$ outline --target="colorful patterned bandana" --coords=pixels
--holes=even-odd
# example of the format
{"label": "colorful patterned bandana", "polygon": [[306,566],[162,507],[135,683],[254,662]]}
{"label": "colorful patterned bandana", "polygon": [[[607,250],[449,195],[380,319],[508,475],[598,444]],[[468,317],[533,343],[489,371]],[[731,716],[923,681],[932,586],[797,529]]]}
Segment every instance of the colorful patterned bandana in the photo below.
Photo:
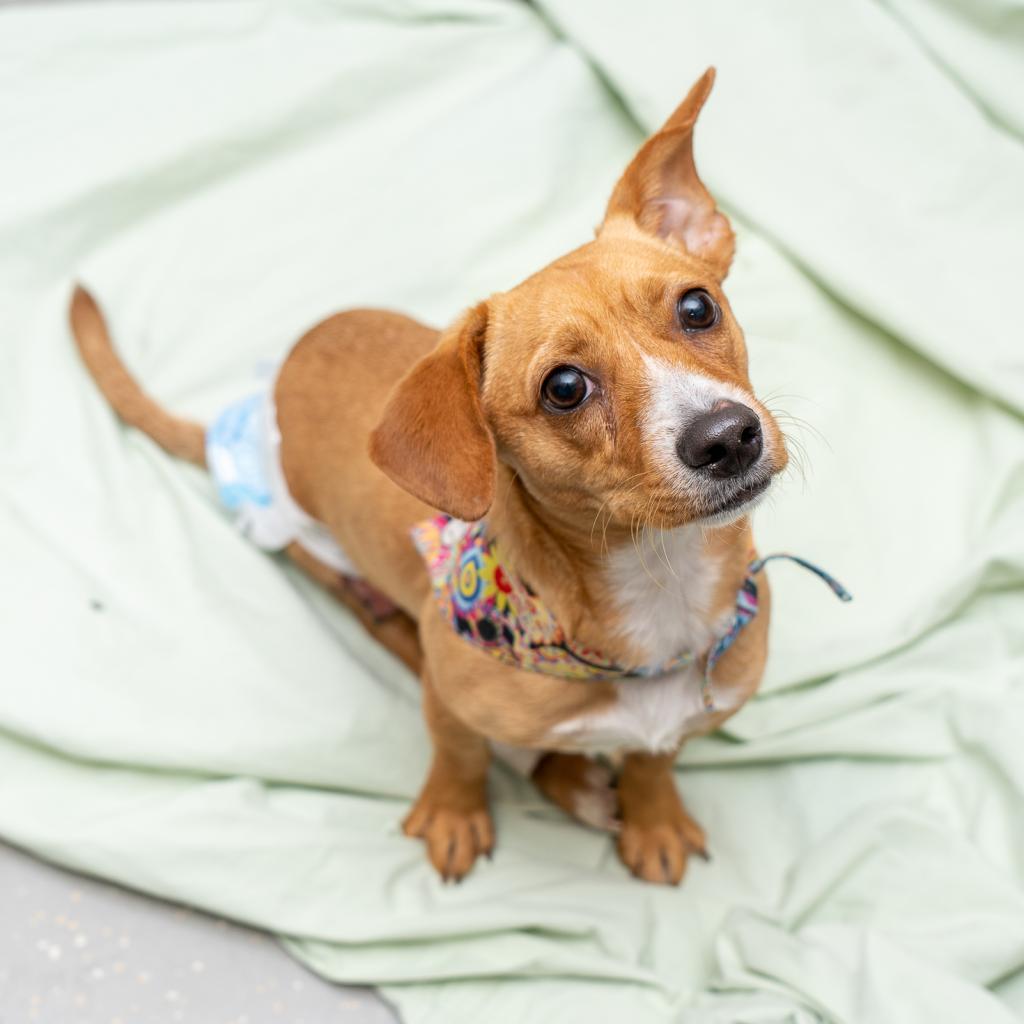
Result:
{"label": "colorful patterned bandana", "polygon": [[[663,663],[651,666],[623,667],[567,636],[553,614],[525,582],[502,566],[496,541],[486,538],[484,521],[468,523],[441,514],[412,528],[413,541],[424,559],[443,615],[462,638],[487,651],[509,666],[564,678],[599,681],[659,676],[695,662],[704,652],[685,651]],[[710,685],[713,668],[758,611],[758,591],[755,577],[768,561],[785,557],[822,578],[842,601],[851,601],[851,595],[831,576],[805,560],[786,554],[774,554],[751,562],[737,594],[734,615],[729,628],[712,645],[706,656],[702,689],[705,707],[713,709]]]}

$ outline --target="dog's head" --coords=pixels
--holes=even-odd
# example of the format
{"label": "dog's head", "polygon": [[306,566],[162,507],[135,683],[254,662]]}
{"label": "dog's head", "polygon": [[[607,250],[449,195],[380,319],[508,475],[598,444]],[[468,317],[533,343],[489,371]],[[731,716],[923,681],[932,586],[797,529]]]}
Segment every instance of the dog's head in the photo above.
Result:
{"label": "dog's head", "polygon": [[692,129],[714,81],[709,69],[658,133],[646,141],[616,186],[595,240],[559,259],[513,289],[476,306],[444,333],[437,347],[417,363],[397,385],[370,443],[373,461],[396,482],[431,505],[465,520],[482,518],[493,501],[498,460],[511,468],[526,491],[545,506],[594,517],[599,509],[609,522],[670,528],[693,522],[725,523],[749,510],[787,463],[786,447],[776,421],[751,392],[744,339],[721,288],[733,255],[732,229],[696,174],[692,152]]}

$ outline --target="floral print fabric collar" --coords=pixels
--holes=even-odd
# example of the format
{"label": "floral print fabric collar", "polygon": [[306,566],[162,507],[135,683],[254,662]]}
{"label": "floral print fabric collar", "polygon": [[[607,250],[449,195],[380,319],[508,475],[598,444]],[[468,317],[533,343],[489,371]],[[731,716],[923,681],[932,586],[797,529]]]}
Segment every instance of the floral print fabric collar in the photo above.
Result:
{"label": "floral print fabric collar", "polygon": [[[552,613],[525,582],[502,566],[496,542],[485,537],[485,521],[467,523],[442,514],[413,527],[413,540],[426,563],[434,592],[444,616],[463,639],[484,649],[509,666],[570,679],[601,681],[659,676],[695,662],[704,652],[683,651],[665,663],[649,666],[625,667],[608,660],[598,651],[579,644],[566,635]],[[752,561],[737,594],[732,623],[706,653],[703,686],[704,705],[712,710],[711,677],[715,665],[757,613],[759,601],[755,577],[769,560],[785,558],[819,576],[843,602],[852,597],[833,577],[807,561],[788,554],[775,554]]]}

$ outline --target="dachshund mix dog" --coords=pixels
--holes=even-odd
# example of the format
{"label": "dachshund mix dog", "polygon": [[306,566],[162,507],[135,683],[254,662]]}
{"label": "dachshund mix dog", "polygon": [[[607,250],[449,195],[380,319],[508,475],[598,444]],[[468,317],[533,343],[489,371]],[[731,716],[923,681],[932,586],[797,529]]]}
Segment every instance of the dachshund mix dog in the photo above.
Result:
{"label": "dachshund mix dog", "polygon": [[[257,542],[286,552],[350,603],[374,632],[420,671],[424,714],[433,742],[433,763],[403,830],[424,840],[430,861],[446,880],[460,880],[495,843],[487,791],[488,766],[495,750],[520,759],[544,795],[586,822],[615,831],[622,861],[637,877],[676,885],[691,853],[705,855],[705,834],[683,807],[672,775],[676,754],[686,738],[715,729],[756,691],[766,660],[768,587],[755,553],[748,515],[787,464],[787,449],[777,421],[752,392],[744,337],[721,288],[733,255],[733,232],[695,172],[691,133],[714,80],[709,68],[664,126],[643,145],[615,187],[596,237],[511,289],[482,301],[440,333],[398,313],[365,309],[338,313],[312,329],[291,348],[258,415],[271,440],[262,450],[272,505],[285,509],[275,529],[249,528]],[[71,323],[84,361],[118,415],[175,454],[231,477],[231,440],[167,413],[142,391],[116,357],[96,302],[80,287],[72,300]],[[221,495],[244,519],[245,498],[227,498]],[[232,419],[235,440],[248,429]]]}

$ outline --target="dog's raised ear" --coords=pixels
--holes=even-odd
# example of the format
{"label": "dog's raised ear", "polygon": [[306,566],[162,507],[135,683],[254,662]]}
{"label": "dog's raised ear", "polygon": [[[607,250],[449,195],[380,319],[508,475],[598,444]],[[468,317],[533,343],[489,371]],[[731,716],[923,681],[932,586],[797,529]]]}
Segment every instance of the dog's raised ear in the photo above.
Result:
{"label": "dog's raised ear", "polygon": [[699,179],[694,165],[692,141],[694,124],[713,86],[715,71],[710,67],[694,85],[686,97],[658,132],[643,145],[618,182],[611,197],[599,234],[626,218],[636,223],[642,230],[672,242],[711,265],[720,278],[725,277],[733,256],[734,238],[727,218],[717,210],[715,201]]}
{"label": "dog's raised ear", "polygon": [[381,420],[371,435],[369,451],[373,462],[398,485],[428,504],[459,519],[470,521],[483,518],[492,503],[495,489],[496,455],[494,440],[484,418],[480,395],[483,367],[483,348],[487,325],[487,304],[481,303],[464,314],[443,333],[437,347],[419,360],[395,386],[386,404]]}

